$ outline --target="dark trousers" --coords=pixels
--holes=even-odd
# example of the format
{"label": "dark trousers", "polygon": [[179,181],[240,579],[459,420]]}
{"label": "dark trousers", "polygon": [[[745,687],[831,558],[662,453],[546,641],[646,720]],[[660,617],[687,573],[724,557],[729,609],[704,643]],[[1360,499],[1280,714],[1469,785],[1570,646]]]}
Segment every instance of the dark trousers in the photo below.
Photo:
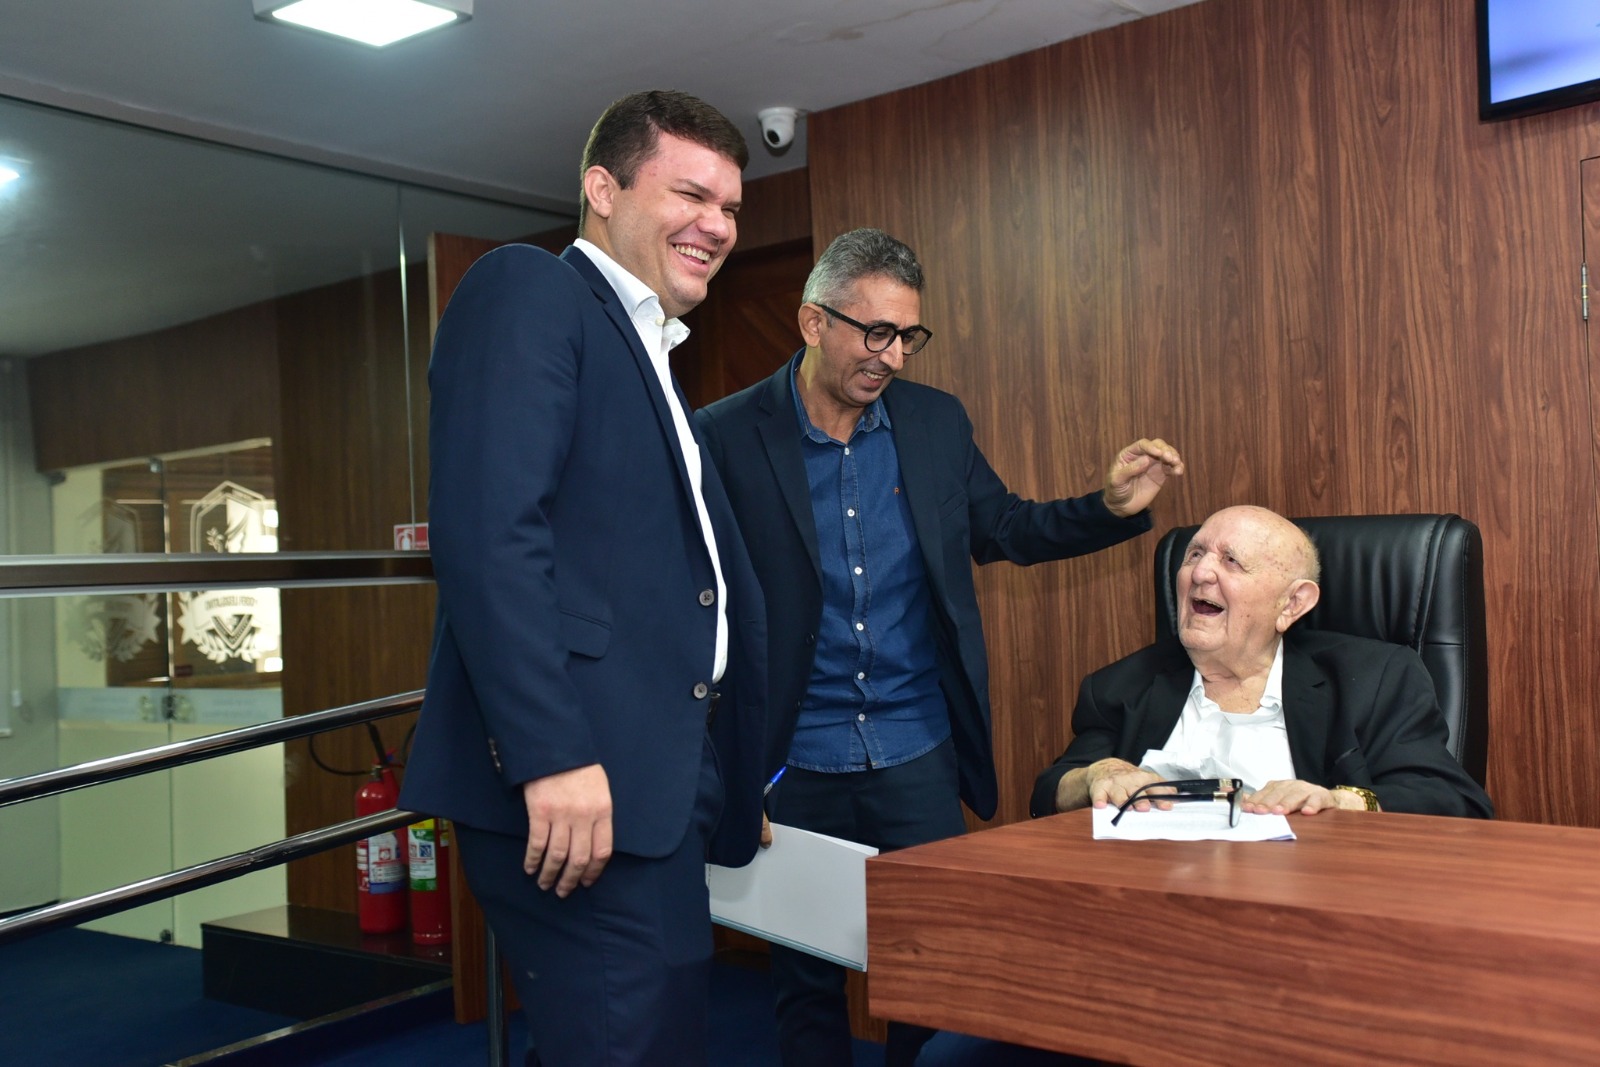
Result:
{"label": "dark trousers", "polygon": [[[920,758],[891,768],[843,773],[817,773],[790,767],[768,801],[771,821],[862,843],[886,852],[952,836],[965,832],[953,744],[948,740]],[[782,1063],[787,1067],[840,1067],[853,1061],[843,967],[813,956],[773,944],[771,958]],[[889,1023],[885,1062],[888,1067],[902,1067],[913,1062],[919,1049],[935,1032],[927,1028]]]}
{"label": "dark trousers", "polygon": [[595,886],[576,889],[564,900],[538,888],[536,879],[522,872],[527,840],[457,825],[462,868],[506,959],[527,1019],[530,1047],[526,1062],[544,1067],[644,1067],[704,1064],[712,941],[705,870],[706,844],[721,812],[723,792],[710,742],[706,742],[693,821],[679,847],[668,857],[650,859],[615,853]]}

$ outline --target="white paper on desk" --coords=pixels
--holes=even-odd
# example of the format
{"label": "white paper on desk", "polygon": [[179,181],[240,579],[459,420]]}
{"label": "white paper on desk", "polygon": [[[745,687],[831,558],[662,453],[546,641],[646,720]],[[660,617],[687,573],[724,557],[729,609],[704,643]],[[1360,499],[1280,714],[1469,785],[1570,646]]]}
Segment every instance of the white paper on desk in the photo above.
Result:
{"label": "white paper on desk", "polygon": [[1295,840],[1295,836],[1286,817],[1282,815],[1240,812],[1238,826],[1229,828],[1225,804],[1178,804],[1165,811],[1153,808],[1147,811],[1128,810],[1116,826],[1110,824],[1117,810],[1110,806],[1093,809],[1093,839],[1197,841],[1202,840],[1257,841]]}
{"label": "white paper on desk", "polygon": [[740,868],[706,865],[712,918],[716,922],[860,971],[866,971],[865,859],[878,853],[878,849],[780,824],[772,824],[773,845],[759,851],[750,864]]}

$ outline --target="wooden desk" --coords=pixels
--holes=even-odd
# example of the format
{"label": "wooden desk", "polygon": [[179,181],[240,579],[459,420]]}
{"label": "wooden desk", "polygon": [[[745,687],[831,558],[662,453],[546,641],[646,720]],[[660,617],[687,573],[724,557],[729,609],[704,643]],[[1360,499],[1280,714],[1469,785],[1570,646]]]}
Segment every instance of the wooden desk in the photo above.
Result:
{"label": "wooden desk", "polygon": [[1093,842],[1087,810],[989,830],[871,859],[867,864],[870,1000],[873,1015],[1133,1064],[1224,1063],[1301,1064],[1600,1064],[1600,830],[1338,811],[1294,819],[1295,843]]}

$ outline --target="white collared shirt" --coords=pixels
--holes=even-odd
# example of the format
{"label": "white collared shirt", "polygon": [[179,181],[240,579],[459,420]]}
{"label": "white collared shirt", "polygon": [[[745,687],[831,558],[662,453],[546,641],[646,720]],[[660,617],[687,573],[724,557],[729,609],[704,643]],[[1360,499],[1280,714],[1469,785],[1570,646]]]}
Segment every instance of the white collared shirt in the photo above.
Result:
{"label": "white collared shirt", "polygon": [[667,319],[657,294],[592,242],[579,237],[574,243],[590,259],[616,292],[624,305],[655,371],[671,414],[692,489],[694,501],[704,540],[712,563],[716,582],[717,624],[712,680],[719,681],[726,667],[728,643],[727,592],[716,541],[703,496],[701,453],[672,379],[669,361],[670,350],[687,338],[689,331],[677,318]]}
{"label": "white collared shirt", "polygon": [[1148,750],[1138,765],[1167,779],[1202,778],[1241,778],[1247,790],[1257,790],[1269,781],[1296,779],[1287,738],[1282,695],[1284,652],[1281,637],[1258,708],[1254,713],[1229,713],[1206,696],[1203,681],[1197,668],[1182,715],[1162,748]]}

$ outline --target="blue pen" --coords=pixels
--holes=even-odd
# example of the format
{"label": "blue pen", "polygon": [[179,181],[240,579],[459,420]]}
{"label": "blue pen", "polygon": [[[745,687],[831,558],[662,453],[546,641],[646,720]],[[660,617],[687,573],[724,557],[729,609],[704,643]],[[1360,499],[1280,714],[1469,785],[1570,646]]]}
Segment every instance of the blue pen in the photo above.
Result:
{"label": "blue pen", "polygon": [[783,776],[787,769],[786,764],[776,772],[765,786],[763,792],[764,797],[769,794]]}

